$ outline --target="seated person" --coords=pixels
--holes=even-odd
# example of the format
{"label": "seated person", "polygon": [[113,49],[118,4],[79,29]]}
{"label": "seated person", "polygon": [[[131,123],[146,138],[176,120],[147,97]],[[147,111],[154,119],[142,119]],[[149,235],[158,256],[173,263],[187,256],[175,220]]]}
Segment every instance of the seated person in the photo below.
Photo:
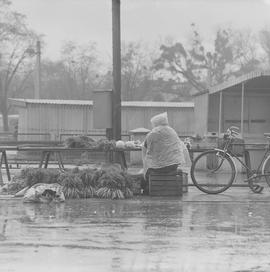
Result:
{"label": "seated person", "polygon": [[189,153],[184,143],[178,136],[176,132],[173,128],[169,126],[168,121],[167,112],[163,113],[155,116],[150,120],[153,128],[146,136],[142,149],[144,177],[144,181],[142,185],[145,194],[148,194],[149,188],[149,176],[151,172],[168,173],[177,171],[178,166],[186,166],[191,164],[190,160]]}

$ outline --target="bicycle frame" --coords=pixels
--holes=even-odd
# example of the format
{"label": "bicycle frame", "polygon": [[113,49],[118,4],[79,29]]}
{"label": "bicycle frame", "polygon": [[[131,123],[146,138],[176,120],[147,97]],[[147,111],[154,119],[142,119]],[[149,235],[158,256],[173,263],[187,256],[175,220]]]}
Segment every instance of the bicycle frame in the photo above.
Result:
{"label": "bicycle frame", "polygon": [[[236,169],[236,165],[234,160],[233,159],[234,156],[229,152],[224,150],[225,149],[214,148],[214,150],[219,151],[225,154],[226,155],[228,155],[233,162],[235,166],[235,170]],[[222,163],[215,169],[216,170],[217,170],[221,167]]]}
{"label": "bicycle frame", "polygon": [[237,170],[235,160],[232,159],[235,157],[246,170],[247,172],[247,177],[248,177],[246,181],[248,181],[254,178],[254,173],[257,177],[270,176],[268,175],[259,174],[260,169],[263,170],[265,166],[265,164],[267,160],[270,155],[270,147],[269,143],[265,149],[265,152],[263,157],[260,163],[255,171],[253,170],[245,163],[233,152],[229,150],[228,149],[228,148],[232,142],[233,138],[229,138],[229,139],[225,144],[224,149],[214,149],[220,151],[221,151],[230,156],[235,166],[236,172],[237,175]]}

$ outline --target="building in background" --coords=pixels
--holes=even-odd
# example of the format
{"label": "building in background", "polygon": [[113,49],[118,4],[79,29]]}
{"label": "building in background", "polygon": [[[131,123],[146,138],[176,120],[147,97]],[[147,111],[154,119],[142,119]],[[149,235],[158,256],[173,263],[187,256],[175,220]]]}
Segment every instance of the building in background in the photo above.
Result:
{"label": "building in background", "polygon": [[201,136],[211,133],[215,133],[219,135],[225,132],[229,126],[234,126],[239,127],[242,134],[246,141],[260,140],[265,139],[263,133],[270,132],[270,72],[262,71],[258,72],[253,72],[238,78],[213,87],[200,94],[196,95],[194,98],[195,105],[194,109],[195,119],[195,132]]}
{"label": "building in background", "polygon": [[[19,114],[19,124],[18,128],[19,140],[62,140],[70,135],[87,134],[106,135],[104,130],[94,129],[93,122],[93,102],[82,100],[58,100],[36,99],[10,99],[13,105],[17,107]],[[167,110],[169,119],[170,125],[175,128],[179,135],[194,135],[194,102],[165,102],[127,101],[122,103],[122,134],[128,134],[130,130],[142,127],[150,129],[151,125],[150,120],[152,116]]]}

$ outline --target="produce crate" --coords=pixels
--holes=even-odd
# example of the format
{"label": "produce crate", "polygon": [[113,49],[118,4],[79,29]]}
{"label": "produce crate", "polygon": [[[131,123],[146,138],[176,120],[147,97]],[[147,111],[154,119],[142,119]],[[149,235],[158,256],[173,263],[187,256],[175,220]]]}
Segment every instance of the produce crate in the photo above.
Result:
{"label": "produce crate", "polygon": [[180,173],[181,174],[176,173],[170,174],[171,173],[167,174],[166,173],[162,174],[151,173],[149,177],[149,195],[152,196],[181,196],[182,194],[183,175]]}

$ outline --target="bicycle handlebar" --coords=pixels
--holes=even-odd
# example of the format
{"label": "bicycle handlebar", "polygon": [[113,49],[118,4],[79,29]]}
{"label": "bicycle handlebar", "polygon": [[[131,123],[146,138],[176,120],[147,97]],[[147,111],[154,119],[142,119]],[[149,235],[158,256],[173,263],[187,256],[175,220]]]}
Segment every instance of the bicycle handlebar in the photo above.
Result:
{"label": "bicycle handlebar", "polygon": [[234,138],[240,135],[239,130],[240,130],[239,128],[235,126],[231,126],[231,127],[227,129],[226,134],[225,132],[224,137],[229,137]]}
{"label": "bicycle handlebar", "polygon": [[191,139],[192,138],[188,137],[184,139],[184,143],[189,150],[191,147]]}

